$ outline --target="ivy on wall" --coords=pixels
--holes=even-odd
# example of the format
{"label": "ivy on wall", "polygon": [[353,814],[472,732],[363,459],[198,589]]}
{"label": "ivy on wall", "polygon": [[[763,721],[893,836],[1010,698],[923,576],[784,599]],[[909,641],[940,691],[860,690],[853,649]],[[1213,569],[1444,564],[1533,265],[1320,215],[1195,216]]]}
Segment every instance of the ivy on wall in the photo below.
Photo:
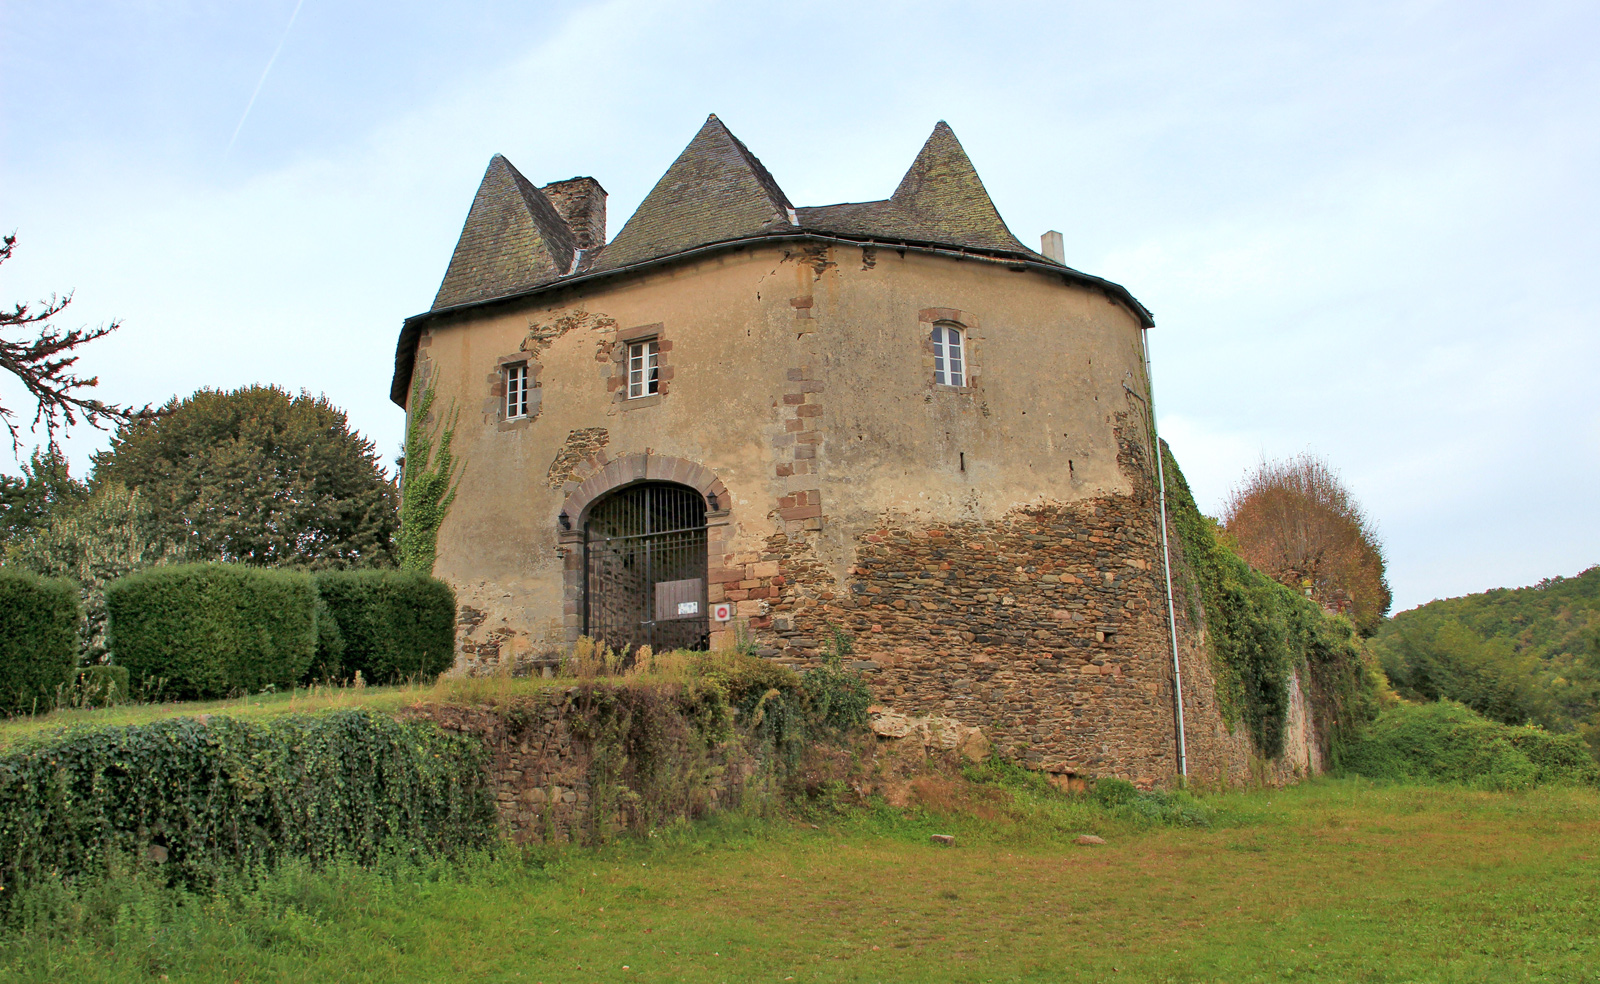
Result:
{"label": "ivy on wall", "polygon": [[496,827],[482,743],[450,734],[427,722],[402,722],[360,709],[255,721],[223,717],[171,719],[143,725],[73,730],[35,740],[0,754],[0,882],[9,900],[19,885],[39,879],[100,873],[116,855],[156,864],[175,882],[203,886],[238,871],[296,856],[317,863],[343,857],[363,864],[394,848],[447,853],[488,842]]}
{"label": "ivy on wall", "polygon": [[419,374],[409,409],[403,473],[399,544],[401,570],[431,575],[437,551],[437,539],[440,526],[455,498],[459,483],[458,464],[451,448],[459,413],[452,405],[447,422],[441,422],[437,439],[428,424],[435,398],[434,386],[424,384]]}
{"label": "ivy on wall", "polygon": [[1174,588],[1183,594],[1191,623],[1206,626],[1218,702],[1225,722],[1231,730],[1242,719],[1258,754],[1275,758],[1284,751],[1292,673],[1301,666],[1307,670],[1302,679],[1312,689],[1320,724],[1329,731],[1334,760],[1357,728],[1375,717],[1384,683],[1374,661],[1346,619],[1326,614],[1319,606],[1253,568],[1230,549],[1215,522],[1201,514],[1169,446],[1161,444],[1165,472],[1168,519],[1182,554],[1174,557]]}

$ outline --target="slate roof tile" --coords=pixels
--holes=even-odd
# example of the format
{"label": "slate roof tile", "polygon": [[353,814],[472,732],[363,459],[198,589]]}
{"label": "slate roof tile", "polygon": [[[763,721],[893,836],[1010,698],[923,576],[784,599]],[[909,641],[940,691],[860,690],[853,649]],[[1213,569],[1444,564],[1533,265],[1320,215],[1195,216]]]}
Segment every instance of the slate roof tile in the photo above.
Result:
{"label": "slate roof tile", "polygon": [[[476,195],[431,313],[518,294],[571,277],[600,274],[670,257],[699,247],[775,235],[822,236],[963,250],[1057,267],[1068,277],[1096,285],[1125,299],[1147,326],[1153,324],[1147,311],[1123,288],[1069,268],[1023,245],[1006,226],[951,128],[940,120],[889,199],[796,209],[762,163],[712,114],[610,243],[595,249],[604,234],[604,190],[589,177],[549,185],[561,209],[502,157],[494,156]],[[397,349],[391,399],[404,406],[418,337],[429,314],[407,319]],[[562,214],[567,213],[582,227],[576,233]]]}
{"label": "slate roof tile", "polygon": [[743,238],[792,227],[790,217],[794,209],[781,189],[760,161],[712,114],[640,205],[615,239],[595,258],[592,270],[612,269],[681,252],[701,245]]}
{"label": "slate roof tile", "polygon": [[572,231],[540,190],[499,154],[493,156],[479,187],[432,308],[436,309],[511,294],[562,277],[572,269],[575,245]]}

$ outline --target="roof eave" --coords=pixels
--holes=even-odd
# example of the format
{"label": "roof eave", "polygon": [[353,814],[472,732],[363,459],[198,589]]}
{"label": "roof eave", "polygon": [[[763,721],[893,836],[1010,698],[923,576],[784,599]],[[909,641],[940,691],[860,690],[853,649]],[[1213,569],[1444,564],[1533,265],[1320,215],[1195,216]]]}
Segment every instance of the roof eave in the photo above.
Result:
{"label": "roof eave", "polygon": [[410,388],[417,340],[427,323],[475,310],[522,302],[548,292],[635,273],[706,254],[753,245],[805,240],[834,242],[851,245],[873,246],[996,263],[1063,276],[1066,280],[1101,291],[1125,305],[1145,330],[1154,327],[1153,315],[1126,288],[1118,284],[1024,252],[968,247],[943,243],[861,236],[798,227],[710,243],[609,269],[585,271],[508,294],[434,309],[405,318],[397,345],[395,370],[391,385],[391,401],[405,410],[407,394]]}

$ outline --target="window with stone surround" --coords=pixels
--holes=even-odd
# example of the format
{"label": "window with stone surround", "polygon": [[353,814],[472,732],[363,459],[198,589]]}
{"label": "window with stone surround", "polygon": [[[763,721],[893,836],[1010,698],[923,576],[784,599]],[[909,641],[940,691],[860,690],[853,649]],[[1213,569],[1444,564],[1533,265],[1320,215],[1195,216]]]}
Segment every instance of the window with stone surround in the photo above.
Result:
{"label": "window with stone surround", "polygon": [[629,341],[627,357],[627,399],[635,399],[655,395],[660,392],[660,344],[657,338]]}
{"label": "window with stone surround", "polygon": [[528,417],[528,397],[530,382],[527,362],[507,364],[504,368],[505,400],[503,411],[503,419],[510,420]]}
{"label": "window with stone surround", "polygon": [[948,307],[929,307],[918,311],[923,378],[929,391],[928,398],[933,399],[933,393],[971,394],[977,384],[979,371],[977,346],[981,345],[978,314]]}
{"label": "window with stone surround", "polygon": [[488,392],[482,407],[484,423],[493,425],[500,431],[514,431],[529,427],[540,412],[542,390],[539,381],[541,368],[536,358],[526,351],[517,351],[497,358],[486,380]]}
{"label": "window with stone surround", "polygon": [[620,411],[632,411],[653,407],[668,397],[674,374],[671,355],[674,344],[662,322],[616,330],[615,334],[601,341],[597,357],[609,366],[602,373],[612,400]]}
{"label": "window with stone surround", "polygon": [[965,385],[966,374],[965,369],[964,334],[958,325],[948,322],[939,322],[934,324],[931,335],[934,357],[935,384],[960,387]]}

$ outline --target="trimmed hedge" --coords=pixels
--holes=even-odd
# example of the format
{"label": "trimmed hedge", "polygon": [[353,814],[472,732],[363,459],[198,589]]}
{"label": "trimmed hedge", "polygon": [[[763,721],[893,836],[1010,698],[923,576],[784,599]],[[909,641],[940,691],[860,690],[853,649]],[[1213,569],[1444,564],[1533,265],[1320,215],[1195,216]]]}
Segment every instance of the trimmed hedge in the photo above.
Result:
{"label": "trimmed hedge", "polygon": [[429,722],[403,722],[365,710],[344,710],[311,715],[288,715],[262,721],[221,717],[171,719],[144,725],[75,730],[52,735],[0,754],[0,882],[8,889],[43,878],[101,873],[114,855],[160,865],[171,881],[192,885],[212,884],[228,874],[293,857],[320,863],[340,857],[367,864],[395,846],[430,853],[450,853],[487,842],[497,829],[482,741],[448,733]]}
{"label": "trimmed hedge", "polygon": [[320,571],[313,579],[325,616],[331,616],[334,626],[319,625],[317,672],[325,678],[347,679],[359,671],[368,683],[383,684],[414,678],[430,679],[450,668],[454,661],[456,604],[452,589],[441,581],[419,573],[388,570]]}
{"label": "trimmed hedge", "polygon": [[41,578],[25,571],[0,570],[0,714],[29,713],[54,709],[60,689],[71,682],[78,655],[81,609],[78,586],[69,581]]}
{"label": "trimmed hedge", "polygon": [[1600,769],[1579,735],[1553,733],[1535,726],[1508,726],[1488,719],[1452,700],[1429,704],[1401,704],[1387,710],[1346,747],[1339,766],[1342,772],[1389,780],[1458,783],[1486,789],[1523,789],[1546,784],[1593,786],[1600,782]]}
{"label": "trimmed hedge", "polygon": [[227,564],[193,564],[152,568],[107,585],[108,646],[116,663],[129,669],[134,687],[149,693],[159,680],[162,696],[185,698],[213,698],[294,685],[310,667],[316,646],[315,595],[310,575]]}

